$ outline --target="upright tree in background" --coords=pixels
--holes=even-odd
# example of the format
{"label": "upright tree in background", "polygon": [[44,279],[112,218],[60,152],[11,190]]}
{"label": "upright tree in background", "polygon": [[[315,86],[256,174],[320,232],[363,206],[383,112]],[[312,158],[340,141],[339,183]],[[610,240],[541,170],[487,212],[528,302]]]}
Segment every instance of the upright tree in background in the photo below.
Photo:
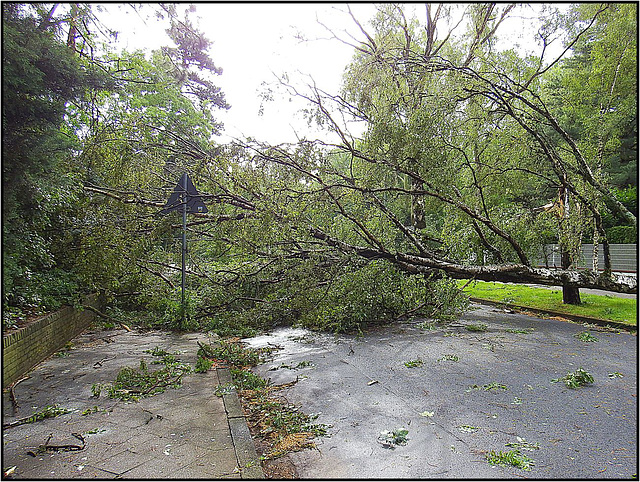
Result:
{"label": "upright tree in background", "polygon": [[[546,93],[549,103],[567,130],[575,139],[581,150],[592,159],[594,174],[600,177],[613,187],[612,191],[637,217],[637,205],[634,201],[637,195],[637,4],[609,4],[596,18],[591,29],[578,39],[572,49],[573,55],[563,60],[549,73]],[[602,213],[603,223],[611,242],[637,242],[637,231],[629,218],[604,209]],[[581,4],[570,8],[564,20],[567,30],[575,33],[576,27],[590,20],[600,7],[596,4]],[[585,226],[585,236],[593,232],[593,242],[597,247],[598,241],[603,241],[607,250],[607,240],[602,240],[595,226]],[[597,250],[592,264],[597,267]]]}
{"label": "upright tree in background", "polygon": [[[265,151],[264,158],[297,170],[315,181],[307,195],[321,189],[323,202],[329,203],[354,233],[346,237],[329,224],[317,223],[310,229],[313,236],[338,249],[357,253],[370,258],[383,258],[412,273],[445,273],[451,277],[563,285],[566,291],[577,291],[579,287],[597,287],[621,290],[637,290],[635,283],[611,274],[609,253],[605,252],[605,272],[577,272],[568,262],[564,270],[550,271],[531,265],[547,233],[559,237],[564,245],[580,246],[582,225],[588,221],[606,241],[601,211],[605,210],[637,227],[636,216],[616,198],[607,178],[602,176],[592,152],[568,131],[555,112],[546,87],[551,68],[536,56],[523,58],[514,50],[496,51],[495,42],[501,23],[511,10],[509,5],[498,10],[488,3],[466,7],[467,34],[453,42],[452,31],[436,39],[429,33],[438,27],[438,10],[427,9],[426,25],[422,29],[416,19],[407,19],[400,5],[382,5],[369,30],[355,20],[363,38],[345,75],[343,93],[335,97],[312,87],[306,97],[316,107],[317,114],[342,140],[334,147],[349,156],[349,171],[339,171],[329,164],[317,166],[292,153]],[[567,51],[582,36],[586,35],[609,6],[600,5],[568,35]],[[342,118],[356,118],[368,126],[360,140],[347,131]],[[425,205],[425,227],[408,221],[407,209],[413,205],[414,221],[418,203]],[[563,212],[559,224],[545,206],[550,203]],[[367,214],[357,209],[355,199],[369,207]],[[457,25],[452,18],[441,25]],[[558,187],[564,194],[558,205]]]}
{"label": "upright tree in background", "polygon": [[211,75],[222,75],[223,69],[216,66],[208,51],[212,43],[193,25],[188,15],[195,7],[186,10],[184,19],[180,18],[174,4],[161,4],[161,9],[167,13],[170,20],[170,27],[167,31],[169,38],[175,43],[177,47],[163,47],[162,51],[170,62],[172,66],[169,72],[175,79],[180,88],[182,93],[192,99],[200,111],[207,111],[213,108],[229,109],[229,107],[220,88],[213,82]]}
{"label": "upright tree in background", "polygon": [[[555,89],[548,94],[557,102],[553,107],[557,109],[559,117],[567,124],[567,128],[576,138],[583,150],[593,157],[597,168],[607,173],[609,182],[620,187],[637,184],[637,159],[630,158],[628,149],[637,143],[637,125],[637,4],[610,4],[599,14],[590,30],[579,38],[572,49],[573,55],[562,61],[550,79]],[[589,21],[597,11],[599,4],[580,4],[570,8],[565,20],[568,30],[574,34],[577,26]],[[627,141],[627,152],[623,147]]]}
{"label": "upright tree in background", "polygon": [[[593,176],[603,184],[611,186],[611,192],[620,200],[625,199],[618,194],[635,192],[633,186],[637,184],[637,103],[637,4],[582,4],[571,7],[561,21],[569,33],[577,38],[572,47],[572,55],[561,61],[549,73],[545,93],[550,107],[588,160]],[[610,270],[609,242],[637,242],[637,230],[633,219],[617,210],[610,211],[596,193],[586,195],[598,214],[588,217],[570,214],[571,208],[580,210],[580,202],[575,202],[566,190],[562,190],[560,197],[563,214],[557,219],[567,227],[563,232],[571,235],[560,237],[563,267],[569,267],[580,253],[579,246],[583,240],[592,240],[594,248],[590,266],[595,272],[599,269]],[[565,299],[579,301],[577,290],[572,293],[565,289]],[[604,266],[598,265],[599,243],[603,246]],[[581,35],[579,30],[588,22],[592,26]],[[633,213],[633,205],[625,201],[625,206]],[[637,207],[633,215],[637,216]]]}
{"label": "upright tree in background", "polygon": [[189,8],[182,19],[174,6],[162,6],[163,16],[169,14],[169,37],[177,46],[158,49],[147,55],[143,52],[122,52],[104,57],[107,62],[116,63],[123,72],[120,76],[121,87],[116,95],[104,95],[99,102],[102,121],[85,140],[83,153],[78,157],[78,164],[86,169],[85,188],[87,207],[79,220],[81,233],[79,245],[85,255],[80,270],[86,280],[113,293],[138,293],[141,303],[170,304],[176,288],[172,278],[176,268],[172,239],[175,233],[171,226],[178,224],[172,215],[161,218],[155,216],[166,200],[182,174],[187,171],[198,187],[205,193],[216,184],[203,181],[204,176],[216,168],[216,138],[223,126],[216,120],[217,110],[229,108],[219,87],[215,85],[214,78],[222,72],[214,63],[209,50],[210,42],[188,19]]}
{"label": "upright tree in background", "polygon": [[[3,4],[3,267],[4,305],[53,307],[82,284],[88,289],[117,285],[125,267],[149,246],[149,239],[139,232],[150,224],[131,205],[105,204],[110,196],[146,196],[149,187],[166,173],[165,185],[172,186],[181,170],[203,170],[203,163],[195,163],[177,139],[187,139],[190,147],[206,148],[222,127],[213,116],[216,108],[228,108],[223,95],[210,78],[221,73],[208,54],[209,41],[171,4],[163,11],[170,13],[168,34],[177,46],[155,52],[149,62],[142,52],[111,54],[107,45],[100,45],[99,5],[75,4]],[[112,188],[102,195],[88,190],[94,186]],[[165,194],[157,188],[150,196],[160,203]],[[43,302],[46,291],[53,296]]]}
{"label": "upright tree in background", "polygon": [[[43,294],[41,278],[72,279],[90,289],[103,289],[160,320],[171,322],[178,250],[173,250],[175,219],[155,217],[181,174],[188,171],[208,203],[209,212],[190,221],[190,292],[199,301],[195,318],[221,326],[235,319],[245,326],[297,321],[338,331],[379,318],[392,319],[403,315],[448,316],[446,306],[456,306],[457,286],[447,278],[561,284],[568,290],[590,287],[636,292],[638,283],[611,273],[607,247],[609,221],[638,228],[633,208],[611,188],[623,179],[622,165],[637,171],[625,157],[634,141],[635,51],[633,5],[597,5],[572,8],[563,27],[574,56],[554,62],[497,48],[501,27],[519,7],[506,4],[475,4],[459,8],[463,19],[455,18],[456,5],[427,5],[423,19],[409,17],[401,5],[382,4],[369,27],[352,18],[361,37],[338,96],[313,88],[305,93],[318,119],[340,136],[336,144],[303,140],[294,145],[268,145],[250,141],[218,146],[217,110],[229,108],[214,78],[223,72],[212,60],[209,42],[190,20],[191,7],[182,14],[174,4],[156,6],[174,45],[149,53],[101,51],[87,26],[96,18],[91,4],[70,4],[65,6],[4,4],[3,9],[3,126],[5,135],[3,164],[5,256],[4,269],[5,304],[24,305]],[[571,266],[577,247],[589,229],[605,244],[605,273],[575,271]],[[568,248],[567,270],[553,271],[534,267],[540,245],[559,238]],[[363,136],[351,135],[342,121],[353,117],[366,125]],[[31,290],[32,300],[17,299]]]}
{"label": "upright tree in background", "polygon": [[[50,271],[68,264],[67,256],[56,256],[64,247],[72,226],[75,204],[78,198],[77,179],[62,166],[74,148],[81,148],[75,133],[65,127],[66,108],[71,103],[81,104],[93,90],[111,88],[112,82],[96,64],[78,57],[61,36],[58,22],[53,19],[54,7],[39,4],[29,7],[13,3],[2,3],[3,38],[2,113],[3,140],[2,144],[3,188],[3,268],[4,305],[9,301],[20,304],[40,303],[42,295],[29,288]],[[51,282],[63,284],[62,275],[59,271],[49,276]]]}

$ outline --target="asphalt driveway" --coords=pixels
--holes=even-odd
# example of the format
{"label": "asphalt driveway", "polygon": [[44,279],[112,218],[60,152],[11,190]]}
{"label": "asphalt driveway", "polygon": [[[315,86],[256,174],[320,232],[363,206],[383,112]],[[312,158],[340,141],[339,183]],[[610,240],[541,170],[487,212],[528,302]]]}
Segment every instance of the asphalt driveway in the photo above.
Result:
{"label": "asphalt driveway", "polygon": [[[273,360],[256,368],[257,372],[278,384],[300,379],[284,395],[307,413],[320,413],[317,422],[331,425],[330,436],[316,440],[318,449],[291,455],[300,478],[577,478],[582,479],[629,478],[637,474],[637,336],[558,320],[545,320],[474,304],[474,309],[453,325],[429,330],[414,321],[374,329],[361,337],[321,335],[300,329],[282,329],[270,335],[246,340],[254,347],[273,342],[283,347]],[[490,466],[485,455],[491,452],[506,452],[517,449],[532,460],[529,472],[512,466]],[[593,385],[570,390],[561,382],[550,382],[582,367],[595,378]],[[381,431],[408,430],[406,445],[385,444]],[[466,328],[472,324],[486,324],[487,332],[472,332]],[[598,341],[581,341],[576,335],[587,330]]]}

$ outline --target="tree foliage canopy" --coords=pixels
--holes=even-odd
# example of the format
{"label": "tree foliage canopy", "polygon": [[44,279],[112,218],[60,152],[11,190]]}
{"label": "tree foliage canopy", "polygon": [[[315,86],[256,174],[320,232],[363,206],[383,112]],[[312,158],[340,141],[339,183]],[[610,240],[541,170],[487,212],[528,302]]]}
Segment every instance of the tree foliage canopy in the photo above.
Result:
{"label": "tree foliage canopy", "polygon": [[[157,14],[166,22],[169,45],[153,52],[112,52],[99,44],[99,10],[89,5],[3,4],[3,276],[5,308],[50,307],[72,293],[100,289],[110,294],[113,309],[139,310],[146,322],[175,325],[178,316],[179,224],[177,217],[157,215],[182,172],[189,172],[210,210],[192,217],[188,225],[189,327],[206,326],[224,331],[233,325],[247,329],[287,322],[334,330],[356,329],[364,322],[417,315],[448,319],[465,307],[453,278],[553,284],[637,292],[637,282],[610,272],[609,238],[637,232],[637,69],[637,5],[627,4],[584,4],[542,18],[538,35],[544,51],[552,38],[563,37],[565,51],[557,60],[498,47],[503,26],[519,7],[510,4],[428,5],[422,18],[410,17],[402,5],[382,4],[368,26],[350,14],[360,40],[340,39],[354,48],[354,55],[344,74],[341,93],[326,93],[312,85],[304,91],[282,82],[285,89],[308,100],[310,116],[334,134],[339,142],[302,140],[294,145],[270,145],[251,140],[220,144],[215,138],[224,128],[216,118],[217,110],[230,108],[214,78],[224,72],[213,60],[210,43],[190,19],[193,8],[159,4]],[[574,270],[580,243],[592,239],[603,244],[604,270]],[[555,271],[536,266],[542,244],[559,241],[570,262]],[[364,127],[360,133],[348,132],[348,120]]]}
{"label": "tree foliage canopy", "polygon": [[[445,272],[452,277],[636,290],[621,278],[611,274],[607,238],[602,219],[604,211],[637,229],[636,215],[617,199],[584,131],[580,140],[570,134],[553,110],[552,101],[558,90],[550,88],[547,79],[566,64],[554,61],[547,66],[538,58],[521,58],[514,50],[494,51],[491,38],[510,8],[498,12],[493,5],[478,4],[466,11],[469,24],[465,42],[433,42],[431,32],[436,28],[437,12],[422,29],[415,19],[407,20],[400,6],[388,5],[382,7],[368,32],[358,23],[365,37],[346,73],[343,92],[338,97],[313,88],[307,97],[316,107],[318,115],[342,139],[317,166],[311,158],[283,151],[274,155],[271,149],[262,150],[264,159],[294,169],[318,183],[309,190],[297,189],[302,194],[322,193],[316,202],[327,201],[354,232],[350,240],[334,231],[334,225],[316,223],[312,235],[340,249],[356,251],[367,257],[386,259],[409,272]],[[583,235],[590,227],[604,244],[604,273],[567,270],[553,272],[531,266],[542,242],[557,239],[575,263]],[[599,5],[573,35],[569,48],[593,27],[606,23],[605,12],[619,20],[627,11],[611,12],[608,5]],[[367,126],[361,139],[349,135],[339,114],[359,119]],[[345,156],[348,170],[338,171],[328,160],[336,151]]]}

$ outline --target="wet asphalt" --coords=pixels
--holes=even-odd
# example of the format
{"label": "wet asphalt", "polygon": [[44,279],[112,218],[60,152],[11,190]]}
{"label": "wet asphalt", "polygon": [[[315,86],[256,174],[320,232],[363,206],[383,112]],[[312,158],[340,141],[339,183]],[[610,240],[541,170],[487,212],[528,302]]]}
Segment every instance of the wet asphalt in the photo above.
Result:
{"label": "wet asphalt", "polygon": [[[566,478],[589,479],[629,478],[638,473],[637,335],[558,320],[537,318],[473,304],[472,310],[455,323],[429,330],[414,321],[369,329],[362,337],[319,334],[300,329],[280,329],[269,335],[246,340],[252,345],[277,344],[283,347],[273,359],[254,370],[277,384],[300,380],[283,394],[307,413],[319,413],[316,422],[330,425],[328,436],[316,439],[317,449],[295,453],[291,457],[301,478]],[[520,453],[532,459],[530,470],[490,465],[486,457],[489,452],[506,452],[518,448],[508,444],[520,444]],[[551,382],[581,367],[595,378],[593,385],[570,390],[561,382]],[[385,446],[380,439],[381,432],[408,429],[407,445]],[[487,332],[469,332],[466,326],[481,323],[487,325]],[[584,342],[574,335],[587,331],[599,341]],[[415,367],[407,367],[404,363],[418,360]]]}

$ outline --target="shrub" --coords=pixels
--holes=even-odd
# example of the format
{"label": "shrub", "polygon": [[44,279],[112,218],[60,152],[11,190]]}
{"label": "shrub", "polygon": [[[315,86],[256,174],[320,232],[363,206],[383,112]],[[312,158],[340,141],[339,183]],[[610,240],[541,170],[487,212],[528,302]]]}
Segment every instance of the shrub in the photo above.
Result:
{"label": "shrub", "polygon": [[609,243],[614,244],[630,244],[637,243],[637,230],[632,226],[614,226],[607,229],[606,232]]}
{"label": "shrub", "polygon": [[28,282],[13,293],[13,302],[14,306],[25,307],[36,307],[45,310],[55,310],[60,308],[63,304],[73,305],[77,304],[81,300],[82,294],[77,277],[75,274],[56,268],[47,271],[29,274]]}

